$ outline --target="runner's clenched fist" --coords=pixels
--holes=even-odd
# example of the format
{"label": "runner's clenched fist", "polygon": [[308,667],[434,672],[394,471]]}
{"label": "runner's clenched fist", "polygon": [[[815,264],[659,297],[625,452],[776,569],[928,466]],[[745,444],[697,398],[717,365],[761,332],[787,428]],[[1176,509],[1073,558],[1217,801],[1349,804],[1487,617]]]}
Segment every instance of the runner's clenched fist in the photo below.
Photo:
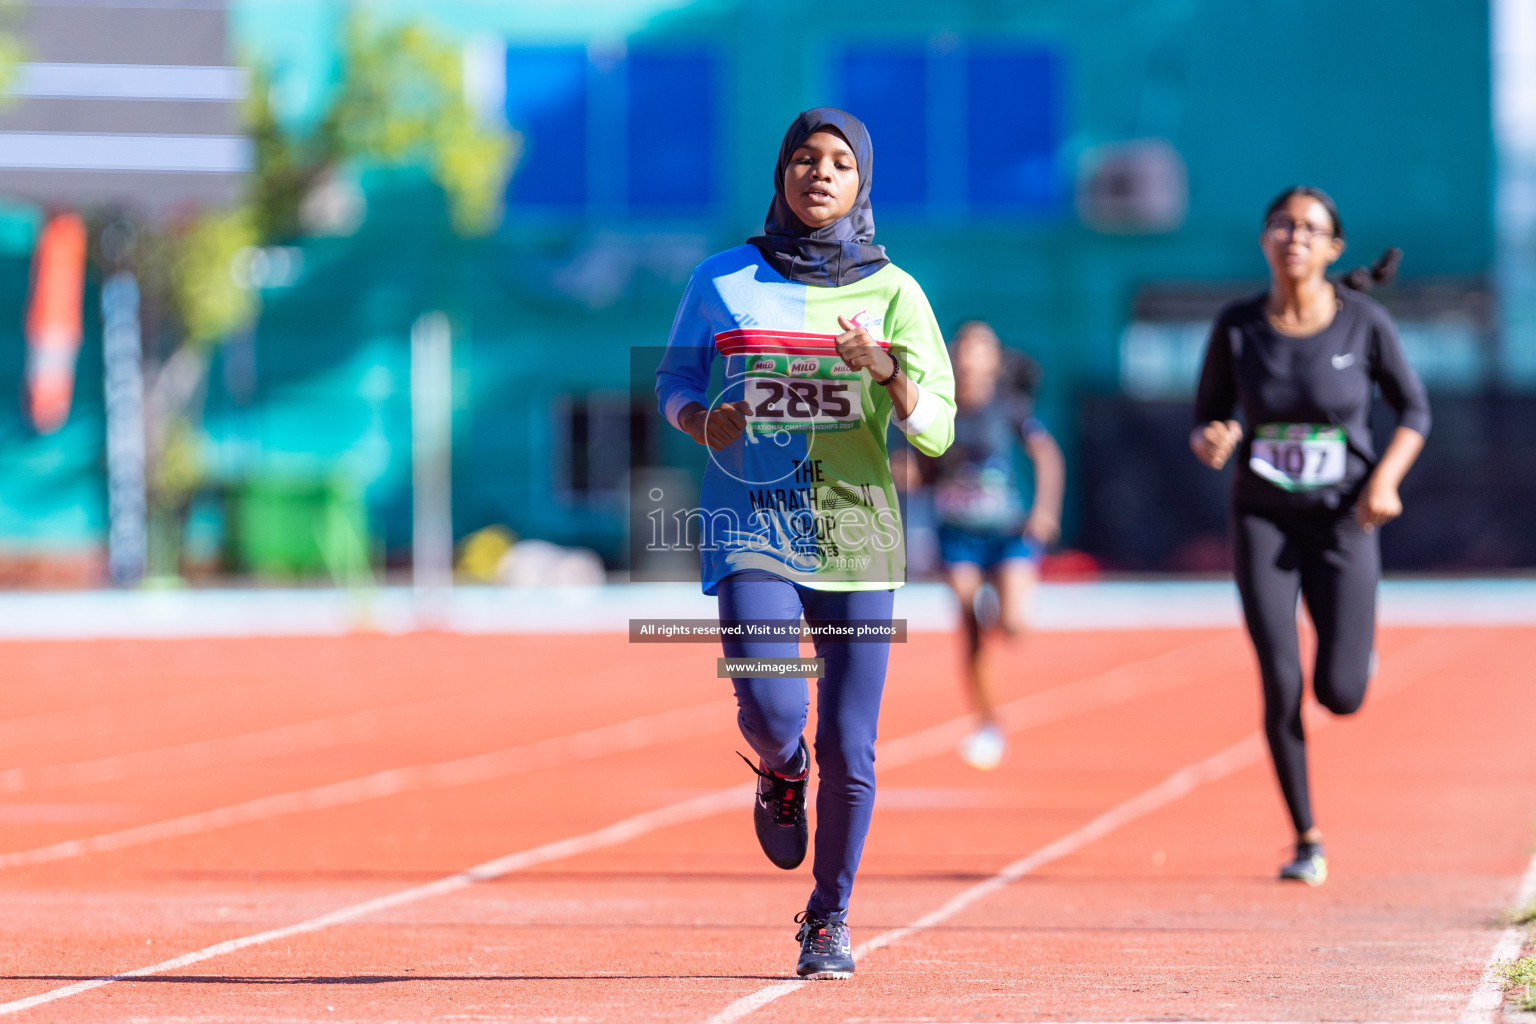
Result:
{"label": "runner's clenched fist", "polygon": [[1190,446],[1197,458],[1210,469],[1221,469],[1242,439],[1243,432],[1241,424],[1235,420],[1209,422],[1202,427],[1195,427],[1190,436]]}
{"label": "runner's clenched fist", "polygon": [[712,409],[706,409],[698,403],[692,403],[678,417],[680,427],[699,444],[708,446],[713,450],[720,450],[730,445],[744,431],[750,406],[745,400],[718,405]]}
{"label": "runner's clenched fist", "polygon": [[834,340],[837,354],[849,368],[855,370],[868,369],[876,380],[883,381],[890,377],[895,370],[895,364],[892,358],[869,334],[865,328],[839,315],[838,321],[845,331]]}

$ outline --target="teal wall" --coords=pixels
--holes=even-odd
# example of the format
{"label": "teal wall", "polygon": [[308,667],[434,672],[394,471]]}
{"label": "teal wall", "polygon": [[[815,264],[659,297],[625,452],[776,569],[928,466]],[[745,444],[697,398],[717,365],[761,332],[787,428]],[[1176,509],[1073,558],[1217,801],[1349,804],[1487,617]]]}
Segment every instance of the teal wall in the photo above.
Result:
{"label": "teal wall", "polygon": [[[68,421],[54,434],[39,437],[32,428],[24,405],[25,347],[22,328],[30,261],[23,255],[0,251],[0,309],[15,313],[0,319],[0,404],[0,560],[12,553],[52,553],[75,556],[104,544],[106,531],[106,494],[102,460],[104,428],[99,309],[88,302],[84,322],[85,338],[76,369],[75,395]],[[93,281],[87,287],[93,300],[96,292]]]}
{"label": "teal wall", "polygon": [[[1043,46],[1058,52],[1062,73],[1056,167],[1063,200],[1047,210],[883,209],[876,182],[877,240],[922,283],[945,327],[976,316],[993,321],[1007,343],[1030,350],[1047,371],[1040,409],[1072,455],[1077,396],[1116,387],[1118,340],[1138,288],[1148,281],[1257,282],[1264,274],[1255,239],[1263,204],[1286,183],[1313,182],[1336,196],[1349,230],[1350,258],[1364,261],[1390,243],[1406,249],[1405,277],[1484,276],[1492,264],[1492,172],[1487,8],[1482,2],[1425,0],[1406,18],[1401,3],[1315,0],[1086,0],[1026,3],[886,0],[876,21],[862,7],[789,2],[593,2],[552,5],[386,0],[366,5],[375,15],[421,17],[459,35],[490,34],[515,46],[702,46],[715,55],[720,76],[713,136],[721,200],[711,208],[644,216],[598,207],[559,214],[514,208],[496,236],[470,243],[447,233],[439,197],[411,175],[366,175],[370,217],[354,238],[302,240],[306,270],[292,287],[268,290],[255,342],[257,391],[244,401],[213,387],[208,412],[211,460],[225,476],[284,471],[347,474],[368,490],[376,532],[397,552],[409,541],[408,334],[414,317],[434,307],[447,310],[456,328],[455,521],[460,534],[497,521],[528,535],[622,551],[622,511],[613,505],[566,500],[556,493],[553,408],[562,395],[629,387],[630,350],[663,343],[691,261],[756,233],[769,197],[770,172],[783,126],[803,107],[839,101],[837,62],[848,48]],[[1080,225],[1070,201],[1076,159],[1090,145],[1146,137],[1168,138],[1189,165],[1189,217],[1171,234],[1101,236]],[[275,68],[281,106],[297,124],[312,116],[337,70],[330,36],[346,7],[339,3],[241,2],[231,14],[236,51]],[[672,458],[692,458],[688,445],[668,439]],[[15,485],[12,473],[0,493],[0,513]],[[13,266],[0,288],[16,292]]]}

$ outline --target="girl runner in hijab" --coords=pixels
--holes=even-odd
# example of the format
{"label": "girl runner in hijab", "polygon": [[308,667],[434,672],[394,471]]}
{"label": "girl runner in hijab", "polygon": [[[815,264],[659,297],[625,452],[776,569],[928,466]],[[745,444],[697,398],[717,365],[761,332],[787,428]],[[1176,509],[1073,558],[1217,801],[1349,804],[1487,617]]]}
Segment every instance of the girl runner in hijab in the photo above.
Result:
{"label": "girl runner in hijab", "polygon": [[[798,623],[803,615],[824,668],[817,682],[818,724],[814,745],[819,782],[813,892],[797,920],[802,978],[847,978],[854,970],[847,920],[849,898],[874,806],[874,741],[888,655],[894,589],[905,579],[903,537],[886,445],[887,423],[893,420],[919,450],[939,455],[951,442],[954,417],[953,381],[941,334],[922,289],[874,244],[871,206],[872,146],[864,124],[841,110],[816,107],[797,116],[782,140],[764,234],[700,263],[685,290],[657,378],[659,406],[670,423],[710,449],[698,516],[703,591],[718,596],[724,653],[730,659],[794,659],[799,653]],[[761,849],[777,867],[794,869],[808,850],[805,796],[811,758],[803,737],[808,715],[808,685],[800,672],[735,677],[739,729],[758,757],[753,821]],[[706,392],[715,360],[724,360],[724,391],[712,400]],[[786,628],[766,637],[743,627],[764,624]],[[845,631],[878,627],[858,639]]]}
{"label": "girl runner in hijab", "polygon": [[[1236,453],[1231,512],[1234,571],[1262,679],[1266,736],[1296,834],[1295,856],[1280,869],[1280,878],[1321,885],[1328,873],[1321,838],[1311,813],[1301,706],[1303,686],[1296,622],[1298,593],[1305,601],[1318,639],[1312,686],[1319,702],[1335,714],[1351,714],[1360,707],[1374,662],[1375,599],[1380,566],[1378,527],[1402,513],[1398,486],[1421,450],[1431,422],[1425,390],[1405,358],[1391,316],[1361,291],[1391,278],[1401,253],[1393,248],[1371,267],[1348,274],[1339,286],[1324,276],[1344,250],[1344,230],[1333,200],[1316,188],[1294,187],[1280,194],[1267,209],[1260,241],[1272,278],[1269,292],[1228,305],[1218,315],[1210,337],[1195,403],[1191,448],[1203,463],[1216,470]],[[1380,458],[1374,452],[1368,419],[1376,386],[1397,417],[1396,431]],[[1249,435],[1231,415],[1241,405]]]}

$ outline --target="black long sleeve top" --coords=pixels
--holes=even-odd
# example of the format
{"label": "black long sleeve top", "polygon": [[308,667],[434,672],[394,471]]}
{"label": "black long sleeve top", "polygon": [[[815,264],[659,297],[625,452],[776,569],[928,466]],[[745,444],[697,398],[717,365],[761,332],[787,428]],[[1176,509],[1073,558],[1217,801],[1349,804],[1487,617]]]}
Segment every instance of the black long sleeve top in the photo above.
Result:
{"label": "black long sleeve top", "polygon": [[[1331,324],[1312,337],[1294,337],[1277,332],[1266,318],[1264,294],[1227,304],[1216,317],[1208,343],[1194,406],[1194,424],[1230,419],[1239,406],[1248,427],[1236,455],[1233,498],[1239,506],[1314,505],[1338,509],[1351,505],[1377,462],[1368,422],[1375,385],[1398,418],[1398,424],[1427,436],[1431,418],[1425,388],[1406,359],[1391,317],[1379,303],[1349,288],[1336,286],[1341,305]],[[1298,491],[1284,489],[1254,471],[1250,463],[1255,435],[1262,425],[1336,426],[1344,431],[1346,451],[1342,478],[1326,485]]]}

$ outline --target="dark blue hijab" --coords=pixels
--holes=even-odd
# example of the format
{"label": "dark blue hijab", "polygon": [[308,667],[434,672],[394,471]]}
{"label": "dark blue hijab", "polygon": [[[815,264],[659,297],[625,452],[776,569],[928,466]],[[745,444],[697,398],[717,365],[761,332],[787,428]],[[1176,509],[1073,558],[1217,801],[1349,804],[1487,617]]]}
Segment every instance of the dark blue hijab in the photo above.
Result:
{"label": "dark blue hijab", "polygon": [[[774,175],[774,197],[765,222],[763,234],[749,239],[770,266],[787,279],[811,286],[834,287],[852,283],[871,275],[889,263],[883,247],[873,244],[874,224],[869,198],[872,176],[872,146],[867,129],[857,118],[837,108],[819,107],[801,113],[787,130],[782,142]],[[802,222],[791,209],[784,194],[784,174],[794,153],[810,135],[826,127],[839,131],[852,148],[859,169],[859,191],[851,210],[835,223],[813,230]]]}

